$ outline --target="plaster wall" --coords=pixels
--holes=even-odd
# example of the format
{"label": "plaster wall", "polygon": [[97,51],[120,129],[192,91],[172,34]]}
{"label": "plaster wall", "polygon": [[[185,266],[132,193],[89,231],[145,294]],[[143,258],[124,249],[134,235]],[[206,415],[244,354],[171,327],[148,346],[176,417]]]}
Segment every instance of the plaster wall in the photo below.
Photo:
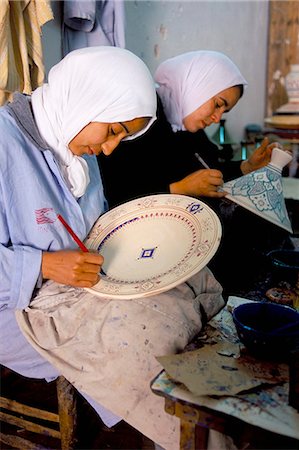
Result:
{"label": "plaster wall", "polygon": [[[242,138],[245,126],[250,123],[264,124],[265,104],[267,56],[268,0],[245,0],[241,1],[227,0],[197,0],[193,1],[183,0],[179,1],[163,0],[150,1],[142,0],[125,0],[126,22],[126,47],[142,58],[153,73],[160,62],[168,58],[184,52],[198,49],[215,50],[226,53],[238,66],[248,82],[248,86],[243,97],[233,110],[226,117],[226,126],[232,138],[238,143]],[[43,27],[43,34],[44,56],[46,71],[61,58],[61,8],[62,2],[53,0],[52,4],[55,20],[48,23]],[[206,130],[210,136],[217,127],[213,125]]]}

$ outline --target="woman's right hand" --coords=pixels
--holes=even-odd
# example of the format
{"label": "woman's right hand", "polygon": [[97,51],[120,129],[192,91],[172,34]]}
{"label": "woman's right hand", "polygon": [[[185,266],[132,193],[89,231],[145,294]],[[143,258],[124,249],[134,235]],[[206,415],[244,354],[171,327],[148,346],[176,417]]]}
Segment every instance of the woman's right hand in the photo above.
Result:
{"label": "woman's right hand", "polygon": [[189,195],[195,197],[205,196],[206,197],[223,198],[227,193],[218,190],[223,184],[223,176],[221,171],[214,169],[203,169],[192,173],[179,181],[174,183],[170,184],[170,192],[174,194],[178,194]]}
{"label": "woman's right hand", "polygon": [[279,142],[275,142],[269,143],[268,137],[265,137],[262,142],[260,146],[254,151],[248,159],[241,162],[240,168],[243,174],[244,175],[248,174],[265,166],[270,162],[273,148],[279,148],[283,150],[283,146]]}
{"label": "woman's right hand", "polygon": [[76,287],[92,287],[99,281],[100,277],[99,275],[104,259],[100,254],[91,252],[83,252],[80,250],[60,250],[62,251],[50,252],[43,252],[42,259],[42,274],[44,279],[50,279],[59,283]]}

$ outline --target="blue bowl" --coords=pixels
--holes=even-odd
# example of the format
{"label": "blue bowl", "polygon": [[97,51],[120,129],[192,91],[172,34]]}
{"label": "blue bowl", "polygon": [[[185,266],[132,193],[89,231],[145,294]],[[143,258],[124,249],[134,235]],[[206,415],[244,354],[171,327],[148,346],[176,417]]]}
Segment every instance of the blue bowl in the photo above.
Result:
{"label": "blue bowl", "polygon": [[292,350],[299,348],[299,313],[295,310],[289,307],[273,303],[257,302],[241,304],[233,310],[233,318],[240,341],[241,341],[248,350],[258,356],[274,359],[280,359],[287,358]]}

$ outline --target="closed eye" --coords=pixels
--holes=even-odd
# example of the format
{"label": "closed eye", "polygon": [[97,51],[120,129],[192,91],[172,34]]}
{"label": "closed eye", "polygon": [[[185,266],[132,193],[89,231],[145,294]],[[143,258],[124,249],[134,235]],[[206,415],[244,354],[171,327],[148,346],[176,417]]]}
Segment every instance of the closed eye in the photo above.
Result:
{"label": "closed eye", "polygon": [[223,102],[224,103],[220,103],[216,102],[215,107],[218,109],[228,106]]}
{"label": "closed eye", "polygon": [[[218,109],[222,108],[223,107],[227,108],[228,106],[228,104],[225,98],[219,97],[218,98],[215,103],[215,107]],[[220,103],[219,101],[220,99]]]}
{"label": "closed eye", "polygon": [[129,134],[129,131],[125,124],[121,122],[117,122],[119,123],[112,124],[112,126],[110,128],[110,134],[114,136],[119,135],[119,134],[124,132],[124,130],[126,134]]}

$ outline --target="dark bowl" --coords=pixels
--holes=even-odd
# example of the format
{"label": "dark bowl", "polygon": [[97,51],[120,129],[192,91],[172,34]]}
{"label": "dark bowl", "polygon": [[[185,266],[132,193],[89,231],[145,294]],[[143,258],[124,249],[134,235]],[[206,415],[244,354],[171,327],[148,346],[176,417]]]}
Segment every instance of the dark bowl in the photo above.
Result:
{"label": "dark bowl", "polygon": [[299,345],[299,313],[295,310],[289,307],[277,304],[257,301],[240,305],[233,310],[233,318],[239,338],[248,350],[258,356],[274,359],[280,359],[287,358],[293,350],[298,349]]}
{"label": "dark bowl", "polygon": [[275,284],[281,281],[285,281],[289,282],[293,286],[295,286],[298,279],[299,267],[299,250],[289,249],[276,249],[278,250],[273,250],[267,254],[269,260],[272,273],[272,282]]}

